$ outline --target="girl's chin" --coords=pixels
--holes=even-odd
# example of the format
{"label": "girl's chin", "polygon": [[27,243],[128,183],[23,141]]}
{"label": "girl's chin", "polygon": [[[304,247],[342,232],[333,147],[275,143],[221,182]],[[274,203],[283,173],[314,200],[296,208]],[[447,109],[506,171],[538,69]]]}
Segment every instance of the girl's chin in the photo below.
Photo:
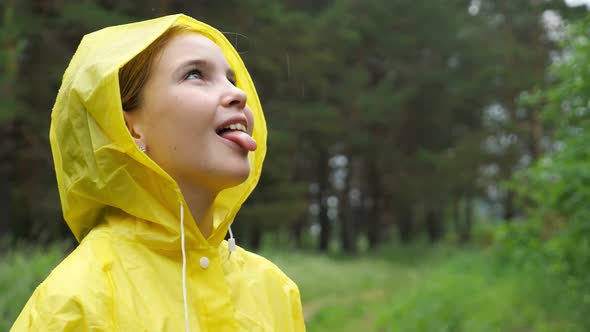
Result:
{"label": "girl's chin", "polygon": [[249,175],[249,172],[246,172],[242,173],[238,176],[233,179],[235,180],[232,186],[236,186],[241,184],[247,180]]}
{"label": "girl's chin", "polygon": [[241,168],[237,168],[233,169],[222,176],[221,176],[223,185],[221,190],[230,188],[241,184],[246,181],[249,175],[250,171],[249,164],[248,167]]}

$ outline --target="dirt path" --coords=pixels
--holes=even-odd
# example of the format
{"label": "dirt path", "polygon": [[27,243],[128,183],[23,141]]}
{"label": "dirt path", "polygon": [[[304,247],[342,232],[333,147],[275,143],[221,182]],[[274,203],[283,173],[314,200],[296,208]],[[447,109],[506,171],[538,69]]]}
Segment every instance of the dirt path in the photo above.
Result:
{"label": "dirt path", "polygon": [[346,296],[336,297],[322,298],[304,305],[303,310],[304,318],[307,322],[312,319],[319,313],[322,308],[332,305],[343,305],[352,304],[357,301],[366,302],[384,299],[386,291],[380,289],[372,289]]}

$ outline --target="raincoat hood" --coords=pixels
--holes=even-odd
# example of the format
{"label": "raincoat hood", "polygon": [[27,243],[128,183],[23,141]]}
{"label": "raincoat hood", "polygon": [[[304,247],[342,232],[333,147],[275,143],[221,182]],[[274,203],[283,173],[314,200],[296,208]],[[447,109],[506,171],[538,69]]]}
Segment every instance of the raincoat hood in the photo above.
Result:
{"label": "raincoat hood", "polygon": [[[123,212],[147,221],[146,229],[136,230],[136,237],[159,247],[180,248],[180,203],[185,210],[186,248],[216,246],[221,242],[240,207],[255,187],[259,179],[266,150],[266,126],[260,103],[253,82],[238,53],[222,33],[210,26],[184,15],[180,14],[134,23],[106,28],[84,36],[65,73],[51,116],[50,139],[64,218],[76,238],[80,241],[108,214]],[[214,230],[208,239],[203,238],[189,210],[177,184],[171,177],[136,146],[124,122],[119,85],[119,69],[148,46],[174,24],[183,25],[209,38],[220,47],[230,66],[235,72],[238,85],[248,96],[247,102],[253,113],[256,125],[252,136],[258,144],[257,151],[249,153],[250,175],[242,184],[222,191],[214,202]]]}

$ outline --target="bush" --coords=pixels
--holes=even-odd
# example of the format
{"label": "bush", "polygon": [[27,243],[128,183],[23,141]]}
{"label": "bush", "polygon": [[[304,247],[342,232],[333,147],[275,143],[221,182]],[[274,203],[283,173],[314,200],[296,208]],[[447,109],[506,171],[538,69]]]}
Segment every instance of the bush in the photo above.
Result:
{"label": "bush", "polygon": [[590,330],[590,204],[590,150],[588,146],[590,134],[590,44],[587,37],[590,30],[590,15],[571,28],[569,37],[565,39],[563,46],[567,56],[553,66],[551,72],[557,80],[552,86],[537,95],[537,99],[545,101],[544,118],[548,128],[553,129],[553,149],[529,168],[517,175],[511,185],[527,209],[528,219],[523,222],[517,222],[499,227],[497,234],[497,258],[507,267],[512,266],[527,274],[535,275],[539,296],[563,312],[567,312],[568,317],[584,330]]}
{"label": "bush", "polygon": [[519,269],[510,269],[494,263],[493,251],[485,254],[477,253],[462,254],[428,277],[420,288],[415,288],[404,294],[396,294],[391,298],[390,305],[384,307],[379,314],[379,328],[384,331],[423,332],[443,332],[447,331],[460,332],[531,331],[588,331],[566,311],[555,307],[555,302],[547,298],[548,292],[543,289],[546,281],[542,276],[543,272],[529,269],[529,273],[524,273]]}
{"label": "bush", "polygon": [[0,256],[0,295],[0,331],[8,331],[16,318],[39,283],[44,280],[51,270],[62,260],[65,255],[67,244],[63,243],[57,243],[46,247],[32,247],[21,246]]}

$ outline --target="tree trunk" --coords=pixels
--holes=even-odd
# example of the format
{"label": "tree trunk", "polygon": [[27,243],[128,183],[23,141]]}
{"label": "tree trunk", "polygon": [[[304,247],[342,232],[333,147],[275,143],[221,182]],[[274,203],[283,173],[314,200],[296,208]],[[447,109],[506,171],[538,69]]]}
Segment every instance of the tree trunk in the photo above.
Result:
{"label": "tree trunk", "polygon": [[12,121],[5,123],[0,127],[0,137],[2,138],[3,144],[0,148],[0,160],[4,161],[0,165],[0,176],[3,180],[0,186],[0,211],[2,211],[2,217],[0,223],[0,238],[10,235],[11,229],[15,221],[14,219],[13,204],[14,204],[13,197],[15,174],[14,159],[15,161],[15,144],[16,136],[14,138]]}
{"label": "tree trunk", "polygon": [[515,196],[514,192],[512,191],[508,191],[506,197],[504,201],[504,219],[506,222],[510,222],[515,216],[514,200]]}
{"label": "tree trunk", "polygon": [[345,185],[340,196],[339,212],[341,225],[340,229],[341,233],[341,243],[344,253],[351,255],[357,255],[356,236],[356,232],[354,222],[352,215],[352,209],[349,198],[350,186],[350,181],[353,170],[352,162],[349,156],[348,169],[348,173],[345,181]]}
{"label": "tree trunk", "polygon": [[542,153],[541,143],[543,135],[543,128],[540,118],[540,113],[537,109],[533,109],[531,116],[530,131],[531,138],[530,136],[529,152],[532,160],[531,162],[538,160]]}
{"label": "tree trunk", "polygon": [[468,198],[465,202],[464,209],[463,223],[460,238],[461,243],[468,243],[471,239],[471,235],[473,220],[473,204],[472,199]]}
{"label": "tree trunk", "polygon": [[260,249],[262,240],[262,228],[258,225],[254,224],[251,226],[250,233],[250,242],[251,250],[253,251],[257,251]]}
{"label": "tree trunk", "polygon": [[461,231],[460,210],[460,206],[461,200],[458,196],[453,199],[452,214],[452,224],[453,222],[454,231],[457,237],[460,238]]}
{"label": "tree trunk", "polygon": [[380,228],[381,206],[382,195],[381,190],[381,183],[380,174],[377,167],[376,156],[373,155],[369,157],[367,168],[367,176],[369,196],[372,202],[371,206],[368,209],[368,217],[366,221],[367,227],[367,233],[368,245],[371,250],[377,248],[380,243]]}
{"label": "tree trunk", "polygon": [[414,233],[413,216],[413,212],[411,207],[405,204],[400,204],[395,212],[401,243],[408,244],[414,239]]}
{"label": "tree trunk", "polygon": [[170,13],[170,0],[160,0],[159,2],[158,11],[162,17],[163,16],[166,15]]}
{"label": "tree trunk", "polygon": [[432,208],[428,210],[426,215],[425,220],[426,229],[430,243],[434,243],[438,242],[441,238],[443,233],[443,226],[441,222],[442,218],[438,215],[435,209]]}
{"label": "tree trunk", "polygon": [[15,134],[15,128],[13,114],[17,113],[17,100],[16,96],[17,78],[19,70],[19,60],[20,52],[19,45],[24,37],[20,35],[19,24],[23,23],[19,17],[20,13],[16,5],[16,0],[9,0],[0,5],[2,20],[0,24],[0,31],[4,32],[0,39],[0,57],[2,57],[2,68],[3,73],[0,77],[0,114],[5,119],[0,125],[0,137],[2,141],[0,148],[0,175],[2,179],[0,186],[0,211],[2,211],[2,217],[0,221],[0,238],[12,235],[13,227],[17,225],[13,208],[14,202],[14,192],[16,176],[16,142],[18,138]]}
{"label": "tree trunk", "polygon": [[317,168],[319,191],[319,222],[320,226],[319,243],[319,251],[325,252],[328,250],[331,237],[331,224],[327,212],[327,200],[329,192],[329,185],[328,181],[329,173],[328,154],[325,150],[320,148]]}
{"label": "tree trunk", "polygon": [[305,222],[304,222],[303,218],[295,222],[291,225],[291,233],[290,233],[295,249],[302,249],[303,247],[303,241],[302,241]]}

